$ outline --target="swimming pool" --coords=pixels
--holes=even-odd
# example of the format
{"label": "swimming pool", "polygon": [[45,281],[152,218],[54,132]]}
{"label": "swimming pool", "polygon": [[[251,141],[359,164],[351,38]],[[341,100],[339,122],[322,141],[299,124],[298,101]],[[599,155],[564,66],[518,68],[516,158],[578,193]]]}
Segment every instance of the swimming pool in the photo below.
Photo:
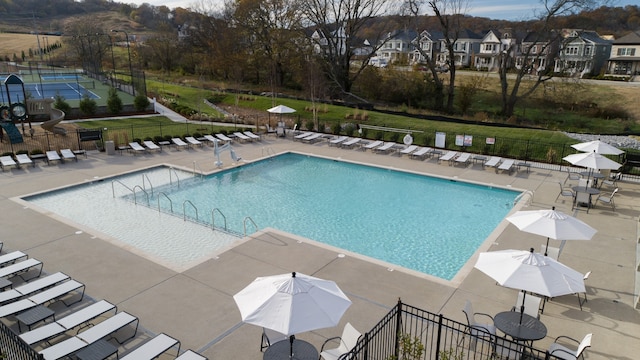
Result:
{"label": "swimming pool", "polygon": [[[243,233],[243,218],[250,217],[260,228],[271,227],[407,268],[449,280],[453,277],[510,210],[518,193],[513,191],[315,157],[289,153],[207,176],[203,179],[179,172],[180,186],[169,184],[167,168],[146,171],[145,175],[131,174],[118,180],[130,188],[143,183],[144,179],[154,185],[150,203],[152,207],[173,207],[173,213],[182,214],[184,203],[193,204],[198,210],[198,220],[211,223],[211,209],[218,209],[227,219],[230,230]],[[137,208],[136,213],[151,211],[157,219],[159,211],[130,205],[132,198],[123,187],[105,180],[102,184],[93,183],[86,196],[95,197],[99,194],[102,202],[112,203],[112,189],[118,192],[117,201],[128,198],[129,207]],[[26,200],[75,220],[82,216],[82,210],[71,214],[59,203],[70,196],[66,191],[55,199],[47,199],[56,193],[31,197]],[[195,210],[190,204],[184,207],[187,216],[195,218]],[[141,191],[137,191],[136,202],[146,203]],[[219,216],[215,225],[221,225]],[[156,256],[165,256],[161,250]],[[232,244],[232,239],[222,247]]]}

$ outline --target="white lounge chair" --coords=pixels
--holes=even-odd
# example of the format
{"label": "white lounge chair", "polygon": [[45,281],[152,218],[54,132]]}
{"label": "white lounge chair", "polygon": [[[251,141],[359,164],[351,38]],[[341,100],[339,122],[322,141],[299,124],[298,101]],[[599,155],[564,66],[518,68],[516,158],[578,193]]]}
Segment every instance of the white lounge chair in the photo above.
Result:
{"label": "white lounge chair", "polygon": [[460,154],[459,156],[455,158],[455,162],[463,164],[467,164],[469,162],[471,155],[470,153],[465,153],[467,152]]}
{"label": "white lounge chair", "polygon": [[61,272],[58,272],[53,274],[34,280],[12,289],[0,292],[0,305],[9,302],[45,289],[70,279],[69,276]]}
{"label": "white lounge chair", "polygon": [[[125,312],[121,312],[99,323],[75,336],[55,344],[44,349],[38,352],[47,360],[59,359],[68,356],[73,353],[84,348],[105,337],[113,334],[131,324],[136,323],[135,329],[133,335],[128,338],[133,338],[137,332],[138,324],[138,318]],[[124,343],[118,340],[116,339],[120,343]]]}
{"label": "white lounge chair", "polygon": [[410,154],[412,159],[423,159],[428,155],[432,153],[433,149],[429,147],[424,147],[422,148],[421,148],[415,152],[411,154]]}
{"label": "white lounge chair", "polygon": [[1,256],[0,257],[0,267],[3,267],[10,263],[14,263],[18,260],[24,258],[28,258],[28,255],[20,251],[13,251],[13,252],[5,254]]}
{"label": "white lounge chair", "polygon": [[341,147],[346,148],[348,148],[354,146],[359,143],[362,139],[360,138],[353,138],[346,141],[341,144]]}
{"label": "white lounge chair", "polygon": [[203,145],[201,141],[198,140],[191,136],[187,137],[185,137],[185,139],[188,143],[190,145],[197,146],[201,146]]}
{"label": "white lounge chair", "polygon": [[60,151],[63,161],[70,160],[75,160],[77,163],[78,159],[76,155],[75,155],[71,149],[61,149]]}
{"label": "white lounge chair", "polygon": [[242,141],[251,141],[252,139],[241,132],[234,132],[233,134],[236,138],[241,140]]}
{"label": "white lounge chair", "polygon": [[[1,306],[0,307],[0,317],[4,317],[18,313],[49,302],[65,296],[82,289],[79,300],[73,302],[73,303],[83,300],[85,285],[74,280],[69,280],[46,290],[33,295],[26,299],[20,300]],[[68,306],[72,304],[72,303],[67,304],[64,300],[61,301]]]}
{"label": "white lounge chair", "polygon": [[53,322],[24,333],[20,335],[21,339],[30,345],[40,342],[61,334],[76,327],[86,323],[112,310],[118,311],[117,310],[116,306],[105,300],[101,300]]}
{"label": "white lounge chair", "polygon": [[147,359],[150,360],[154,359],[162,354],[176,345],[178,345],[177,354],[180,352],[180,342],[177,340],[163,333],[160,333],[153,338],[147,341],[123,357],[119,360],[143,360]]}
{"label": "white lounge chair", "polygon": [[129,145],[132,151],[133,149],[134,153],[142,153],[146,152],[146,148],[142,146],[137,142],[130,142]]}
{"label": "white lounge chair", "polygon": [[18,165],[12,157],[7,155],[8,156],[1,156],[0,159],[0,165],[1,165],[3,170],[8,167],[13,166],[17,168],[19,166]]}
{"label": "white lounge chair", "polygon": [[[342,355],[350,351],[354,348],[362,334],[354,328],[350,323],[347,323],[344,328],[341,336],[327,339],[322,345],[321,350],[320,357],[326,360],[337,360]],[[339,346],[335,348],[328,349],[324,349],[325,345],[335,340],[339,340]]]}
{"label": "white lounge chair", "polygon": [[294,141],[298,139],[302,139],[311,135],[315,133],[313,132],[303,132],[294,136]]}
{"label": "white lounge chair", "polygon": [[385,143],[384,142],[380,140],[378,140],[370,142],[362,147],[365,151],[368,149],[373,149],[381,146]]}
{"label": "white lounge chair", "polygon": [[207,358],[191,350],[189,350],[184,353],[176,358],[175,360],[207,360]]}
{"label": "white lounge chair", "polygon": [[162,151],[161,147],[155,144],[153,141],[147,140],[148,141],[143,141],[144,146],[149,150],[155,150]]}
{"label": "white lounge chair", "polygon": [[309,143],[310,143],[314,142],[325,134],[321,133],[312,133],[312,134],[308,136],[301,139],[303,141]]}
{"label": "white lounge chair", "polygon": [[216,135],[215,133],[215,137],[219,139],[220,140],[227,142],[232,142],[232,139],[221,133],[217,133]]}
{"label": "white lounge chair", "polygon": [[372,149],[374,152],[379,153],[389,153],[387,152],[393,151],[394,147],[397,144],[394,142],[387,142],[382,145],[382,146]]}
{"label": "white lounge chair", "polygon": [[506,171],[509,173],[510,173],[513,167],[515,160],[511,159],[505,159],[498,167],[499,170]]}
{"label": "white lounge chair", "polygon": [[412,155],[410,154],[414,152],[420,148],[416,145],[408,145],[410,146],[406,146],[404,149],[400,150],[400,155],[405,154]]}
{"label": "white lounge chair", "polygon": [[26,154],[17,154],[16,157],[16,159],[19,165],[31,165],[35,167],[35,162]]}
{"label": "white lounge chair", "polygon": [[47,160],[47,164],[50,164],[52,160],[53,161],[61,161],[61,158],[57,151],[53,150],[51,151],[47,151],[46,154]]}
{"label": "white lounge chair", "polygon": [[438,160],[441,161],[451,161],[455,159],[455,158],[458,154],[458,152],[454,151],[448,151],[448,152],[441,156],[440,156]]}
{"label": "white lounge chair", "polygon": [[250,138],[250,139],[255,140],[261,140],[261,137],[258,135],[257,135],[250,131],[245,131],[242,133]]}
{"label": "white lounge chair", "polygon": [[329,146],[335,145],[337,146],[341,143],[347,140],[349,138],[346,136],[339,136],[329,140]]}
{"label": "white lounge chair", "polygon": [[213,144],[217,143],[217,142],[221,141],[221,140],[211,135],[204,135],[203,137],[207,140]]}
{"label": "white lounge chair", "polygon": [[182,147],[187,147],[190,145],[186,143],[180,138],[172,138],[171,141],[172,141],[174,145],[176,145],[178,149]]}
{"label": "white lounge chair", "polygon": [[30,258],[23,261],[18,262],[14,264],[1,268],[0,269],[0,277],[9,277],[16,276],[33,268],[38,267],[40,268],[38,275],[33,277],[39,277],[42,271],[42,262],[34,258]]}
{"label": "white lounge chair", "polygon": [[498,166],[498,165],[502,159],[501,157],[495,156],[491,156],[484,164],[484,166],[490,167],[494,167]]}

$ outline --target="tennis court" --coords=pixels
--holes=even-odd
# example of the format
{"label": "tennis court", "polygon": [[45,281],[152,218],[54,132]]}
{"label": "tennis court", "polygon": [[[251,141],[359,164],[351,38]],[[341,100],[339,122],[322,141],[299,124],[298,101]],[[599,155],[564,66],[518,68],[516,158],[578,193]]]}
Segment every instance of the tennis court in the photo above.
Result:
{"label": "tennis court", "polygon": [[[101,97],[92,91],[95,87],[95,82],[90,80],[91,81],[67,82],[28,83],[23,84],[25,91],[29,93],[31,97],[36,99],[53,98],[58,94],[68,100],[80,99],[85,95],[92,99],[98,99]],[[9,90],[9,94],[11,98],[12,102],[20,101],[24,101],[24,96],[21,89],[16,86],[12,86]],[[1,90],[3,99],[7,98],[6,89]]]}

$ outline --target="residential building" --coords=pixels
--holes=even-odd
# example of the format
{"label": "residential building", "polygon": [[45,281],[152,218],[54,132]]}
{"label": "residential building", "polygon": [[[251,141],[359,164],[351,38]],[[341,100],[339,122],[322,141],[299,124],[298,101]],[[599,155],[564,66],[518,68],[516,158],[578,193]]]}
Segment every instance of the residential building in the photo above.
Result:
{"label": "residential building", "polygon": [[409,64],[423,64],[427,62],[427,58],[436,60],[437,54],[441,51],[440,47],[443,34],[439,31],[430,31],[424,30],[417,37],[412,40],[414,46],[413,50],[409,55]]}
{"label": "residential building", "polygon": [[618,75],[640,75],[640,30],[637,30],[621,37],[613,41],[610,56],[608,60],[608,69],[607,73]]}
{"label": "residential building", "polygon": [[530,31],[523,38],[521,42],[519,51],[515,56],[515,67],[520,71],[524,66],[527,73],[537,75],[545,72],[553,68],[553,59],[557,56],[557,52],[559,47],[559,36],[556,31],[546,34]]}
{"label": "residential building", "polygon": [[[461,67],[465,68],[470,66],[472,62],[471,59],[480,51],[480,47],[483,37],[467,29],[459,31],[458,37],[453,45],[454,51],[454,59],[453,64],[457,67]],[[437,65],[444,66],[448,64],[449,55],[444,38],[442,38],[440,46],[440,51],[436,58]]]}
{"label": "residential building", "polygon": [[503,30],[491,30],[486,33],[482,39],[479,52],[475,54],[473,66],[478,70],[491,71],[497,71],[500,65],[500,60],[501,54],[505,54],[505,52],[517,53],[518,47],[517,39],[512,29],[505,29]]}
{"label": "residential building", "polygon": [[612,42],[603,38],[594,31],[582,30],[563,30],[563,39],[561,43],[561,47],[554,65],[554,72],[567,74],[582,77],[586,75],[597,75],[604,69],[610,56],[612,46]]}
{"label": "residential building", "polygon": [[379,48],[376,53],[376,58],[380,61],[388,64],[401,63],[408,64],[410,56],[413,52],[414,48],[413,40],[417,37],[416,31],[406,30],[399,30],[389,33],[386,38],[382,40],[383,44]]}

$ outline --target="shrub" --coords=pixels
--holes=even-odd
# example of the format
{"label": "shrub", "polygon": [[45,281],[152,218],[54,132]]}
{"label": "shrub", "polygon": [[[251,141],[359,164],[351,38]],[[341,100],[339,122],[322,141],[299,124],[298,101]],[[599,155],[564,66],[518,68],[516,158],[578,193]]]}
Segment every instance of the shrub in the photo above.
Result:
{"label": "shrub", "polygon": [[107,105],[108,111],[112,114],[118,114],[122,111],[123,107],[123,103],[118,94],[117,90],[114,88],[110,88],[108,92]]}
{"label": "shrub", "polygon": [[15,153],[18,154],[28,154],[28,150],[19,150]]}
{"label": "shrub", "polygon": [[346,124],[344,128],[344,131],[346,135],[352,137],[356,129],[356,127],[354,124],[350,123],[348,124]]}
{"label": "shrub", "polygon": [[134,98],[134,102],[133,102],[135,110],[138,111],[142,111],[146,110],[150,103],[147,97],[143,95],[139,94]]}
{"label": "shrub", "polygon": [[340,123],[335,123],[331,126],[331,130],[332,134],[337,135],[341,133],[342,127]]}
{"label": "shrub", "polygon": [[0,155],[2,156],[12,156],[14,155],[13,152],[5,152]]}
{"label": "shrub", "polygon": [[44,154],[43,150],[39,149],[35,149],[30,152],[30,155],[35,155]]}
{"label": "shrub", "polygon": [[55,100],[53,104],[53,107],[66,113],[69,113],[71,109],[70,105],[65,101],[65,98],[58,93],[57,92],[54,98]]}
{"label": "shrub", "polygon": [[88,94],[84,94],[79,104],[79,107],[82,113],[86,115],[93,115],[95,114],[97,110],[97,106],[96,101],[90,98]]}
{"label": "shrub", "polygon": [[314,121],[312,120],[307,120],[305,124],[305,128],[310,131],[314,129]]}

